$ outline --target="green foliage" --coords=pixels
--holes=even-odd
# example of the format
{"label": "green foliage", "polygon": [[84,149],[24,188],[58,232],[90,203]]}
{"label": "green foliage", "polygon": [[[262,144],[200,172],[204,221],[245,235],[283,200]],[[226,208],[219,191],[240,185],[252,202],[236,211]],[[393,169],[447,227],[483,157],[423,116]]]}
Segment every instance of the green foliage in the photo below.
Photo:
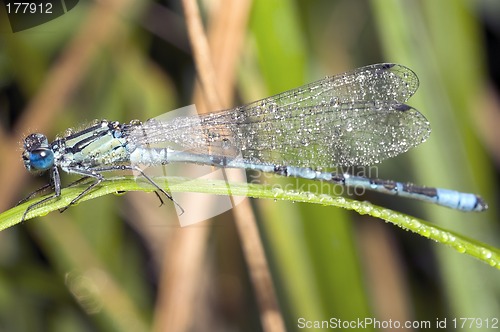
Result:
{"label": "green foliage", "polygon": [[[482,117],[479,97],[484,95],[486,80],[478,4],[485,1],[448,0],[400,1],[392,0],[352,1],[279,1],[254,0],[245,38],[243,42],[236,89],[240,105],[326,76],[376,62],[397,62],[412,68],[420,78],[421,87],[409,103],[429,118],[433,131],[429,141],[399,157],[380,164],[380,177],[478,193],[489,203],[491,209],[484,213],[464,213],[393,197],[369,196],[361,197],[391,209],[356,200],[292,188],[280,191],[269,185],[232,185],[233,191],[259,199],[252,200],[288,330],[297,330],[297,319],[324,320],[333,317],[346,320],[368,317],[429,320],[444,317],[495,317],[500,311],[497,299],[500,237],[494,169],[481,135],[488,129],[476,119]],[[124,121],[137,118],[143,120],[188,104],[195,79],[191,56],[141,27],[164,17],[160,10],[143,11],[134,7],[87,63],[82,77],[61,113],[42,112],[29,128],[22,127],[25,120],[18,117],[17,100],[0,97],[2,121],[0,173],[6,175],[0,188],[4,203],[0,220],[0,329],[12,331],[44,330],[59,331],[128,331],[151,330],[157,308],[157,282],[165,268],[176,270],[175,262],[163,260],[170,240],[185,231],[173,222],[159,225],[155,222],[176,219],[174,209],[157,208],[156,196],[142,192],[153,191],[128,177],[114,177],[62,214],[52,212],[64,207],[81,192],[81,185],[64,189],[61,197],[29,212],[27,222],[19,224],[26,207],[42,197],[10,209],[12,203],[37,186],[36,181],[9,183],[8,178],[23,172],[18,150],[11,147],[28,132],[49,123],[44,130],[49,138],[69,127],[78,127],[95,118]],[[91,3],[79,6],[61,18],[29,31],[12,35],[0,11],[0,83],[29,104],[54,76],[79,28],[94,19]],[[201,323],[206,316],[218,322],[217,329],[252,330],[260,322],[237,236],[227,214],[216,221],[203,262],[204,270],[198,286],[206,290],[200,305],[189,310]],[[168,178],[175,190],[225,194],[226,183],[194,179],[187,188],[183,179]],[[152,198],[151,202],[140,202],[132,192],[116,198],[110,193],[140,191],[139,199]],[[375,226],[378,231],[366,233],[367,226]],[[386,298],[397,305],[382,306]],[[177,37],[181,31],[165,29]],[[208,4],[206,22],[213,9]]]}
{"label": "green foliage", "polygon": [[[332,206],[354,211],[361,215],[367,215],[384,220],[397,226],[450,247],[461,253],[470,255],[492,266],[500,269],[500,251],[493,247],[437,226],[431,223],[388,209],[374,205],[368,202],[363,202],[342,197],[291,190],[284,190],[269,185],[238,183],[228,183],[220,180],[192,179],[174,177],[162,179],[158,176],[157,181],[161,182],[166,181],[177,192],[194,192],[221,195],[225,195],[229,184],[233,196],[245,196],[260,199],[269,199],[314,204],[324,206]],[[94,199],[105,195],[136,191],[153,192],[155,187],[138,183],[133,177],[112,178],[87,195],[82,197],[81,202]],[[44,204],[31,210],[27,215],[25,220],[46,215],[50,212],[64,208],[87,187],[82,185],[64,189],[60,198],[55,198]],[[19,223],[27,207],[46,197],[31,200],[0,214],[0,231]]]}

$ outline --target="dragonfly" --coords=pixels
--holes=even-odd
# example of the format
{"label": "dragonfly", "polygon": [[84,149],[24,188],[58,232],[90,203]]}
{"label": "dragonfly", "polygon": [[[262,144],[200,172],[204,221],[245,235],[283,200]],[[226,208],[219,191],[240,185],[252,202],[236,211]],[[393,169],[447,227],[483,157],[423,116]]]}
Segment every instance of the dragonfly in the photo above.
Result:
{"label": "dragonfly", "polygon": [[462,211],[484,211],[488,206],[480,196],[448,189],[428,187],[389,180],[371,178],[332,170],[341,167],[372,165],[401,154],[425,141],[431,133],[430,124],[420,112],[404,103],[417,91],[419,83],[417,75],[410,69],[402,65],[390,63],[380,63],[359,68],[349,72],[329,77],[273,96],[231,109],[192,116],[180,116],[165,121],[152,119],[142,122],[134,120],[129,123],[103,120],[94,123],[79,131],[74,130],[50,143],[45,135],[38,133],[31,134],[25,138],[22,156],[26,170],[36,174],[49,172],[51,182],[28,197],[33,197],[38,191],[51,187],[55,193],[27,207],[23,217],[23,221],[29,211],[61,196],[61,184],[60,171],[81,176],[81,180],[91,179],[90,183],[68,206],[73,205],[106,180],[105,173],[120,171],[136,171],[160,193],[175,203],[171,195],[137,165],[155,166],[173,163],[190,163],[226,168],[235,168],[276,174],[281,176],[323,181],[347,187],[354,187],[387,194],[420,200]]}

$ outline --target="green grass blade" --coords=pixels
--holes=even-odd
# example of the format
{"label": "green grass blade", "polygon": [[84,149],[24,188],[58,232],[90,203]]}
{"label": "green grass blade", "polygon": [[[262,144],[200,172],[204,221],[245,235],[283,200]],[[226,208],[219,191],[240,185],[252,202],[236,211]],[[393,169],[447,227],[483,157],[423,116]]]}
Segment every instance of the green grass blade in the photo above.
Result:
{"label": "green grass blade", "polygon": [[[365,202],[349,199],[344,197],[289,190],[284,190],[267,185],[240,183],[233,183],[229,185],[234,196],[245,196],[254,198],[282,200],[315,204],[326,206],[334,206],[354,211],[362,215],[369,215],[393,224],[404,229],[408,230],[452,248],[458,252],[470,255],[500,270],[500,251],[496,248],[422,220],[385,208]],[[167,180],[170,186],[169,190],[176,192],[194,192],[221,195],[226,194],[228,189],[228,182],[217,180],[196,179],[194,180],[177,177],[167,177],[162,180]],[[133,176],[109,179],[106,183],[82,198],[82,202],[108,194],[132,191],[139,191],[150,192],[154,191],[154,187],[145,185],[136,181]],[[52,200],[41,206],[34,209],[27,214],[26,219],[31,219],[65,207],[82,191],[82,186],[77,186],[64,189],[60,198]],[[0,231],[20,222],[23,214],[27,207],[43,198],[37,198],[24,203],[0,214]],[[162,178],[156,180],[161,183]]]}

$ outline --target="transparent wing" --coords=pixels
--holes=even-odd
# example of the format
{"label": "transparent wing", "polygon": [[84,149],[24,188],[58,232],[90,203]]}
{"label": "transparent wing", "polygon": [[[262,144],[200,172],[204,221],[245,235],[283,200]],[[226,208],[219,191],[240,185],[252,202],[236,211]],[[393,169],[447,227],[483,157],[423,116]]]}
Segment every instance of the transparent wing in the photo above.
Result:
{"label": "transparent wing", "polygon": [[402,153],[424,141],[430,133],[429,122],[418,111],[400,102],[409,98],[417,90],[418,80],[412,71],[403,66],[388,64],[381,64],[361,68],[349,73],[335,76],[234,109],[197,116],[179,117],[165,122],[152,119],[135,129],[130,135],[132,142],[141,145],[168,146],[197,153],[220,155],[245,159],[253,162],[316,168],[330,168],[338,166],[365,165],[373,164]]}
{"label": "transparent wing", "polygon": [[209,128],[210,136],[219,138],[209,142],[214,153],[224,153],[224,146],[236,147],[245,159],[252,161],[312,168],[329,168],[338,166],[369,165],[400,154],[424,141],[430,133],[429,123],[422,114],[407,105],[390,102],[359,101],[327,106],[295,107],[291,106],[276,108],[274,113],[258,113],[241,109],[238,115],[233,115],[231,120],[234,125],[227,125],[225,119],[203,118],[204,128]]}
{"label": "transparent wing", "polygon": [[291,103],[298,106],[310,106],[317,105],[321,103],[338,103],[363,100],[396,101],[402,103],[406,102],[418,89],[419,81],[415,73],[407,67],[401,65],[388,63],[383,63],[362,67],[346,73],[328,77],[318,81],[252,103],[247,105],[247,107],[260,106],[271,104],[278,106],[286,106]]}

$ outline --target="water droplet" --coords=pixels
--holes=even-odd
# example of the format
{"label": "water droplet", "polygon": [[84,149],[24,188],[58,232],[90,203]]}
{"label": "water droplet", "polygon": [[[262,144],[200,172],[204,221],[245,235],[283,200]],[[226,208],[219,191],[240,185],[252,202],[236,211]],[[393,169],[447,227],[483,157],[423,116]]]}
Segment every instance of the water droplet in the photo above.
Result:
{"label": "water droplet", "polygon": [[429,229],[427,226],[422,226],[419,232],[422,236],[429,237],[430,234]]}
{"label": "water droplet", "polygon": [[357,81],[361,82],[365,80],[366,78],[367,77],[363,74],[359,74],[356,78]]}
{"label": "water droplet", "polygon": [[360,207],[360,203],[357,201],[355,201],[351,203],[351,208],[357,211]]}
{"label": "water droplet", "polygon": [[278,187],[272,189],[272,190],[274,197],[277,197],[283,194],[285,192],[280,188],[276,188]]}
{"label": "water droplet", "polygon": [[347,204],[346,203],[346,199],[343,197],[338,197],[337,200],[338,204],[343,205]]}
{"label": "water droplet", "polygon": [[[421,227],[421,223],[416,220],[412,218],[408,218],[408,224],[411,229],[418,232]],[[406,216],[405,219],[407,218]]]}
{"label": "water droplet", "polygon": [[484,249],[481,252],[481,257],[486,260],[487,260],[491,259],[492,255],[491,251]]}
{"label": "water droplet", "polygon": [[466,247],[464,245],[460,244],[454,244],[453,247],[460,253],[465,253],[466,251]]}
{"label": "water droplet", "polygon": [[222,143],[222,148],[226,150],[230,148],[231,144],[231,141],[227,138],[223,138]]}
{"label": "water droplet", "polygon": [[448,235],[445,233],[441,232],[440,236],[439,237],[440,242],[443,243],[447,244],[448,242]]}
{"label": "water droplet", "polygon": [[360,211],[364,214],[367,214],[371,212],[373,208],[373,206],[368,202],[363,202],[361,205]]}

